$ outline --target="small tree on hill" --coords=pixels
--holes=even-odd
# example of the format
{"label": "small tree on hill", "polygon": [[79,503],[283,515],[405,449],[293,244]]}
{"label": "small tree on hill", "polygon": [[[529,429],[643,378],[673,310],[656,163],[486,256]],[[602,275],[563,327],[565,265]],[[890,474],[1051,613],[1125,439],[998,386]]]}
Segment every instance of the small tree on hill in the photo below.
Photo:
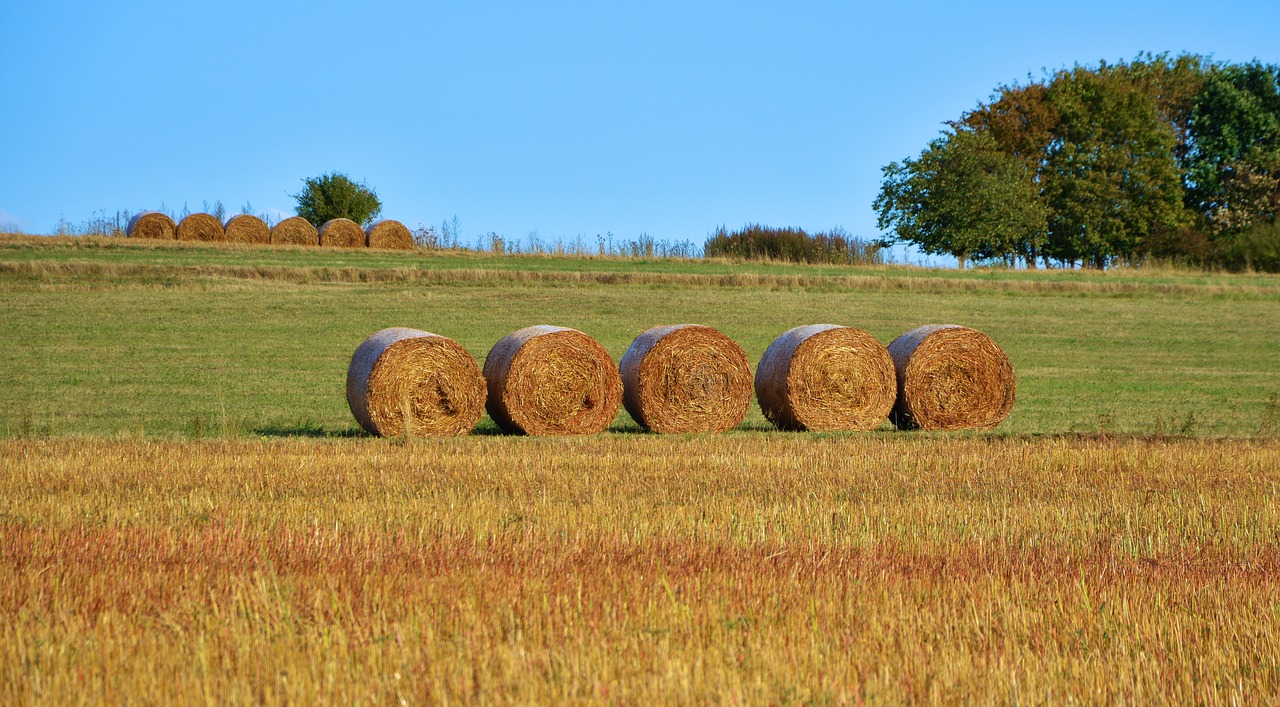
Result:
{"label": "small tree on hill", "polygon": [[369,225],[381,212],[382,205],[374,190],[363,183],[355,183],[344,174],[333,172],[304,180],[305,186],[300,193],[292,195],[298,204],[295,212],[318,228],[332,218],[347,218],[363,226]]}

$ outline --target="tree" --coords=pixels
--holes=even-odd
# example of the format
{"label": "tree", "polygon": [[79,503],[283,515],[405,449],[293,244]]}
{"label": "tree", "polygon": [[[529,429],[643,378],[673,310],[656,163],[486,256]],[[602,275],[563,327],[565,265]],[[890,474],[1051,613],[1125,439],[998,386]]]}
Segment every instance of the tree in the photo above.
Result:
{"label": "tree", "polygon": [[1176,229],[1183,221],[1181,182],[1174,156],[1175,136],[1172,126],[1162,118],[1153,99],[1123,73],[1104,65],[1095,71],[1081,67],[1059,73],[1051,83],[1048,96],[1060,115],[1042,174],[1044,196],[1049,212],[1049,251],[1054,257],[1071,262],[1081,260],[1101,269],[1112,259],[1132,260],[1143,238],[1163,229]]}
{"label": "tree", "polygon": [[1046,230],[1047,214],[1031,171],[1021,159],[1002,151],[990,133],[963,130],[945,134],[932,142],[917,160],[905,159],[902,164],[892,163],[884,168],[884,181],[874,205],[879,229],[892,229],[898,240],[914,243],[927,253],[954,255],[963,269],[968,258],[985,259],[1003,257],[1015,252],[1036,252]]}
{"label": "tree", "polygon": [[331,218],[347,218],[364,226],[369,225],[381,212],[382,205],[375,192],[363,183],[356,184],[344,174],[333,172],[304,180],[305,186],[301,192],[292,196],[299,203],[295,212],[318,228]]}

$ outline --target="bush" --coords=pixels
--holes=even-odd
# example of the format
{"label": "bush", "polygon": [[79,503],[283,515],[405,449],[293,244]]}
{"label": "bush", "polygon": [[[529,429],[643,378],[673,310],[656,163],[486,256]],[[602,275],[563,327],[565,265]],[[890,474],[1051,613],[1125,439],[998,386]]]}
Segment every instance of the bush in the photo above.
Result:
{"label": "bush", "polygon": [[750,224],[732,233],[722,226],[707,240],[703,250],[706,257],[723,257],[747,260],[770,260],[800,263],[844,264],[859,265],[884,263],[879,243],[850,236],[838,227],[828,232],[809,234],[802,229],[788,227],[773,228],[755,224]]}
{"label": "bush", "polygon": [[1249,270],[1268,272],[1280,272],[1280,223],[1270,223],[1252,227],[1238,233],[1220,236],[1214,241],[1213,263],[1225,269],[1234,271]]}
{"label": "bush", "polygon": [[298,202],[296,213],[318,228],[333,218],[346,218],[367,227],[381,212],[382,205],[375,192],[363,183],[356,184],[344,174],[334,172],[304,180],[305,188],[299,193],[291,196]]}

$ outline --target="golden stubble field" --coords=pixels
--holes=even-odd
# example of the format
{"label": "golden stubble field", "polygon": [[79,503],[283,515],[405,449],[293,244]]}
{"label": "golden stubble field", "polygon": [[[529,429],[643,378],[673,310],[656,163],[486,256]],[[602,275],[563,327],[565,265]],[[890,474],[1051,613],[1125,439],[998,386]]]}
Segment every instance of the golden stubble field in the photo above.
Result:
{"label": "golden stubble field", "polygon": [[367,703],[607,702],[612,703],[1106,702],[1266,703],[1280,694],[1280,441],[1063,436],[797,435],[740,432],[722,436],[677,437],[619,434],[582,439],[468,438],[441,440],[8,440],[0,448],[0,702]]}

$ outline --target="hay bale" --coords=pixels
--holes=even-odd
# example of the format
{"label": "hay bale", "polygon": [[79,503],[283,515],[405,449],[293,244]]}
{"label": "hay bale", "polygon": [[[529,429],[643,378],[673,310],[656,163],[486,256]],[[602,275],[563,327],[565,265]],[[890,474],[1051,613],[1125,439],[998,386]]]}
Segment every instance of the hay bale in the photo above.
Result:
{"label": "hay bale", "polygon": [[282,220],[271,229],[270,240],[271,244],[302,245],[315,246],[319,244],[318,233],[313,225],[302,217],[296,216]]}
{"label": "hay bale", "polygon": [[411,250],[415,243],[412,232],[401,222],[394,220],[382,220],[370,226],[366,231],[368,247],[372,248],[406,250]]}
{"label": "hay bale", "polygon": [[488,385],[488,412],[501,428],[512,433],[539,435],[595,434],[606,429],[619,413],[622,395],[622,383],[613,360],[602,346],[583,332],[564,327],[540,325],[521,329],[500,339],[489,352],[484,365],[484,376]]}
{"label": "hay bale", "polygon": [[324,223],[319,230],[318,236],[320,245],[326,247],[361,248],[366,247],[367,243],[365,231],[354,221],[344,218],[335,218]]}
{"label": "hay bale", "polygon": [[261,218],[248,214],[240,214],[233,217],[227,221],[224,228],[225,240],[229,242],[253,244],[267,244],[271,242],[271,230]]}
{"label": "hay bale", "polygon": [[780,429],[825,431],[874,429],[884,422],[894,403],[897,390],[893,361],[884,345],[862,329],[828,324],[819,324],[793,328],[776,338],[764,353],[755,373],[755,392],[764,416]]}
{"label": "hay bale", "polygon": [[485,382],[475,361],[461,345],[445,337],[410,328],[388,328],[371,335],[354,352],[348,369],[346,391],[349,407],[362,428],[374,435],[389,437],[404,434],[406,429],[416,436],[465,434],[473,428],[483,413],[485,398]]}
{"label": "hay bale", "polygon": [[127,225],[126,232],[127,237],[172,240],[176,238],[176,226],[173,220],[166,214],[155,211],[144,211],[133,216]]}
{"label": "hay bale", "polygon": [[994,428],[1006,419],[1015,401],[1015,375],[1008,358],[996,343],[980,331],[956,325],[925,325],[912,330],[896,338],[888,348],[894,363],[899,393],[890,419],[901,429],[948,430],[966,429],[985,430]]}
{"label": "hay bale", "polygon": [[215,217],[206,213],[192,213],[183,218],[178,224],[176,230],[177,240],[190,241],[216,242],[225,240],[225,232],[222,223]]}
{"label": "hay bale", "polygon": [[697,325],[675,325],[651,328],[637,337],[624,355],[620,365],[624,389],[623,402],[628,412],[643,428],[660,433],[721,432],[735,427],[745,416],[751,401],[752,377],[745,353],[734,341],[715,329]]}

